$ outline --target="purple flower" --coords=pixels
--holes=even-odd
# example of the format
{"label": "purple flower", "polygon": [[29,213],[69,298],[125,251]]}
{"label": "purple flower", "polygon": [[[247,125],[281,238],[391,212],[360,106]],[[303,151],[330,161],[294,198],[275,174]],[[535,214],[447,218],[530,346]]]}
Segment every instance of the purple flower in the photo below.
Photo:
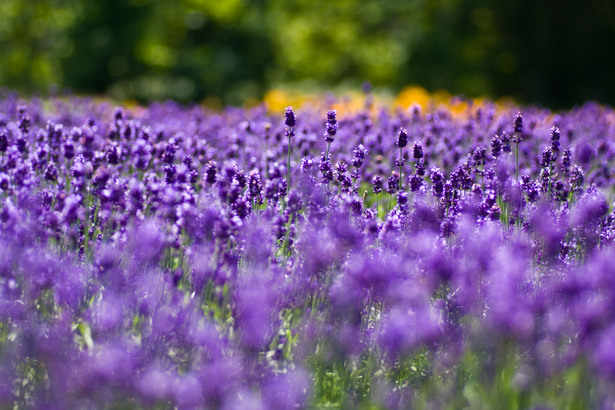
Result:
{"label": "purple flower", "polygon": [[372,180],[373,193],[378,194],[382,191],[382,186],[383,182],[381,177],[379,176],[374,176]]}
{"label": "purple flower", "polygon": [[313,159],[305,157],[303,157],[301,161],[301,170],[304,174],[305,173],[309,172],[312,168],[314,163]]}
{"label": "purple flower", "polygon": [[287,127],[291,128],[295,127],[296,123],[296,117],[292,107],[290,107],[290,106],[286,108],[285,115],[285,124]]}
{"label": "purple flower", "polygon": [[0,152],[2,153],[6,152],[7,149],[9,145],[8,136],[7,132],[5,128],[1,128],[0,131]]}
{"label": "purple flower", "polygon": [[424,157],[423,149],[422,145],[420,141],[416,141],[414,144],[413,149],[413,155],[414,159],[418,161]]}
{"label": "purple flower", "polygon": [[18,125],[19,129],[23,135],[28,134],[28,133],[30,129],[31,120],[27,112],[27,108],[24,106],[19,106],[18,109]]}
{"label": "purple flower", "polygon": [[152,402],[160,401],[168,399],[169,395],[169,388],[172,384],[170,375],[156,368],[152,368],[144,372],[143,371],[135,382],[135,386],[137,390],[147,401]]}
{"label": "purple flower", "polygon": [[552,147],[548,147],[543,150],[541,157],[540,164],[542,168],[548,168],[554,160],[553,155],[551,148]]}
{"label": "purple flower", "polygon": [[352,165],[357,168],[360,168],[367,154],[367,151],[363,144],[359,144],[358,146],[353,149],[353,154]]}
{"label": "purple flower", "polygon": [[379,339],[388,355],[393,358],[400,354],[410,354],[420,346],[428,345],[437,339],[441,332],[441,323],[440,314],[436,308],[423,301],[423,304],[413,307],[396,306],[387,314],[380,334]]}
{"label": "purple flower", "polygon": [[588,167],[594,158],[595,156],[594,148],[588,143],[584,142],[577,147],[577,153],[576,157],[580,164],[585,165],[583,166]]}
{"label": "purple flower", "polygon": [[325,137],[326,142],[330,143],[334,141],[334,137],[337,132],[338,125],[336,117],[336,110],[331,110],[327,112],[327,117]]}
{"label": "purple flower", "polygon": [[444,184],[444,176],[438,168],[432,168],[431,171],[430,177],[432,184],[432,191],[434,196],[439,197],[443,196]]}
{"label": "purple flower", "polygon": [[600,372],[607,375],[611,378],[615,377],[615,325],[613,325],[605,330],[600,336],[596,347],[591,351],[593,366]]}
{"label": "purple flower", "polygon": [[237,310],[237,330],[241,338],[242,345],[249,349],[261,349],[269,343],[273,335],[273,324],[274,316],[273,305],[275,301],[271,286],[263,279],[254,275],[239,287],[235,295]]}
{"label": "purple flower", "polygon": [[396,143],[396,147],[401,148],[399,149],[403,148],[407,145],[408,139],[408,134],[406,129],[402,128],[400,128],[398,132]]}
{"label": "purple flower", "polygon": [[333,168],[330,161],[326,159],[322,158],[319,167],[322,177],[321,181],[323,184],[327,184],[332,180],[334,175],[333,172]]}
{"label": "purple flower", "polygon": [[217,179],[217,165],[215,161],[209,161],[205,167],[204,176],[205,174],[205,182],[211,185],[215,183]]}
{"label": "purple flower", "polygon": [[494,158],[498,158],[500,156],[502,148],[502,142],[501,138],[497,135],[495,135],[492,139],[491,143],[492,155]]}
{"label": "purple flower", "polygon": [[205,406],[205,398],[203,394],[203,388],[199,380],[195,374],[187,373],[177,377],[172,388],[172,393],[174,400],[178,408],[197,408]]}
{"label": "purple flower", "polygon": [[387,181],[387,192],[390,194],[396,193],[399,187],[399,176],[397,172],[393,171]]}
{"label": "purple flower", "polygon": [[550,129],[551,149],[551,150],[556,157],[559,152],[560,144],[560,132],[558,128],[554,126]]}
{"label": "purple flower", "polygon": [[272,375],[263,387],[263,395],[262,400],[266,407],[272,409],[281,409],[300,408],[305,406],[311,393],[311,387],[312,383],[311,378],[308,372],[299,368],[283,373]]}
{"label": "purple flower", "polygon": [[486,150],[484,147],[480,146],[473,151],[472,158],[473,164],[477,167],[479,167],[485,165],[486,161]]}
{"label": "purple flower", "polygon": [[416,192],[420,190],[420,189],[423,185],[423,178],[416,174],[412,174],[414,175],[411,175],[409,181],[410,189],[412,192]]}
{"label": "purple flower", "polygon": [[515,134],[519,134],[523,133],[523,117],[520,112],[518,112],[514,119],[513,126],[513,131]]}

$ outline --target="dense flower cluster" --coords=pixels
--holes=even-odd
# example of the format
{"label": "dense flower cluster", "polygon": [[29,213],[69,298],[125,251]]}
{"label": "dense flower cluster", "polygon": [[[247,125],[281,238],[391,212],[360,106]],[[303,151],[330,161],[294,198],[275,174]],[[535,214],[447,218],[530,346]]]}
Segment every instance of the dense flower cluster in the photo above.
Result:
{"label": "dense flower cluster", "polygon": [[249,109],[228,108],[219,113],[167,103],[129,110],[85,99],[23,100],[11,93],[0,101],[0,406],[72,408],[285,408],[326,406],[391,408],[500,405],[598,408],[615,402],[615,215],[612,211],[615,111],[593,104],[558,114],[534,108],[499,109],[489,103],[455,116],[446,108],[395,110],[370,106],[346,116],[324,106],[269,115],[264,107]]}

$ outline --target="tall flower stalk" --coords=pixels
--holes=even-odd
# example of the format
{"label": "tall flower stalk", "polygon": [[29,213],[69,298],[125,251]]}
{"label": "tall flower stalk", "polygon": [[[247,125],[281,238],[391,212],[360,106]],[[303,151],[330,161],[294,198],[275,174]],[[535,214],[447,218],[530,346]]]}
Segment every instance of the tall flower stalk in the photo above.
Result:
{"label": "tall flower stalk", "polygon": [[399,168],[399,191],[403,190],[402,189],[402,168],[404,164],[403,152],[403,148],[407,145],[408,139],[408,134],[406,128],[400,128],[397,136],[396,145],[399,149],[399,157],[396,162],[396,164]]}
{"label": "tall flower stalk", "polygon": [[[291,140],[295,133],[296,117],[292,107],[290,106],[286,108],[285,116],[286,136],[288,139],[288,149],[287,172],[287,183],[288,191],[290,191],[291,183]],[[283,206],[285,210],[285,201]]]}
{"label": "tall flower stalk", "polygon": [[382,190],[383,182],[382,178],[379,176],[374,176],[371,182],[373,188],[373,192],[376,196],[376,215],[378,215],[379,209],[379,195]]}
{"label": "tall flower stalk", "polygon": [[514,135],[513,139],[515,144],[515,154],[516,176],[516,180],[519,184],[519,144],[521,140],[523,131],[523,117],[519,111],[515,117],[513,125],[514,131]]}
{"label": "tall flower stalk", "polygon": [[338,124],[336,117],[336,110],[329,110],[327,113],[327,120],[326,125],[325,138],[327,145],[325,156],[325,160],[329,160],[329,155],[330,145],[334,140],[334,138],[337,132]]}
{"label": "tall flower stalk", "polygon": [[327,113],[326,129],[324,134],[325,140],[327,143],[326,151],[322,159],[319,167],[322,175],[322,183],[327,185],[328,188],[329,183],[333,178],[333,171],[330,159],[329,158],[330,145],[334,140],[337,130],[338,126],[336,116],[336,110],[329,110]]}

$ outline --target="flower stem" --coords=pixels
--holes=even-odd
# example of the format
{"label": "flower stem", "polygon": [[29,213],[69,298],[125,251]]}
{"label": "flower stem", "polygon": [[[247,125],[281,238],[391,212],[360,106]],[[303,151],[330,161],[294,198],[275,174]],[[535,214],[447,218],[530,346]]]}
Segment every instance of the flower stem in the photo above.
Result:
{"label": "flower stem", "polygon": [[[287,173],[287,196],[290,191],[291,183],[290,172],[291,174],[291,137],[294,133],[294,127],[292,127],[288,129],[288,152]],[[286,201],[283,201],[283,208],[285,211],[286,205]]]}
{"label": "flower stem", "polygon": [[287,175],[288,191],[290,191],[291,181],[291,176],[290,178],[291,170],[291,139],[289,136],[288,143],[288,156],[287,171]]}
{"label": "flower stem", "polygon": [[402,149],[404,149],[400,147],[399,167],[399,191],[403,190],[402,189],[402,159]]}
{"label": "flower stem", "polygon": [[519,143],[517,140],[515,143],[515,154],[516,172],[516,179],[518,185],[519,179]]}

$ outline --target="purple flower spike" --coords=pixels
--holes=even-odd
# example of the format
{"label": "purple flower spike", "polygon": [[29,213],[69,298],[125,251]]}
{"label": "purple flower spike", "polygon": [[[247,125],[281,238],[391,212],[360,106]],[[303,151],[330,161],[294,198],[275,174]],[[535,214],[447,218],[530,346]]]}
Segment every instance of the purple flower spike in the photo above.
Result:
{"label": "purple flower spike", "polygon": [[291,128],[295,127],[296,123],[296,117],[292,106],[291,108],[290,106],[286,108],[285,115],[285,125],[290,128]]}
{"label": "purple flower spike", "polygon": [[330,143],[334,141],[334,138],[337,132],[338,125],[336,115],[336,110],[331,110],[327,112],[327,117],[325,137],[326,142]]}
{"label": "purple flower spike", "polygon": [[382,188],[383,182],[381,177],[379,176],[374,176],[372,180],[373,193],[378,194],[382,191]]}
{"label": "purple flower spike", "polygon": [[518,112],[514,119],[513,126],[513,132],[516,134],[522,134],[523,132],[523,117],[521,113],[522,112]]}
{"label": "purple flower spike", "polygon": [[400,127],[397,137],[396,143],[396,147],[401,148],[399,149],[403,148],[407,145],[408,139],[408,134],[406,129]]}

